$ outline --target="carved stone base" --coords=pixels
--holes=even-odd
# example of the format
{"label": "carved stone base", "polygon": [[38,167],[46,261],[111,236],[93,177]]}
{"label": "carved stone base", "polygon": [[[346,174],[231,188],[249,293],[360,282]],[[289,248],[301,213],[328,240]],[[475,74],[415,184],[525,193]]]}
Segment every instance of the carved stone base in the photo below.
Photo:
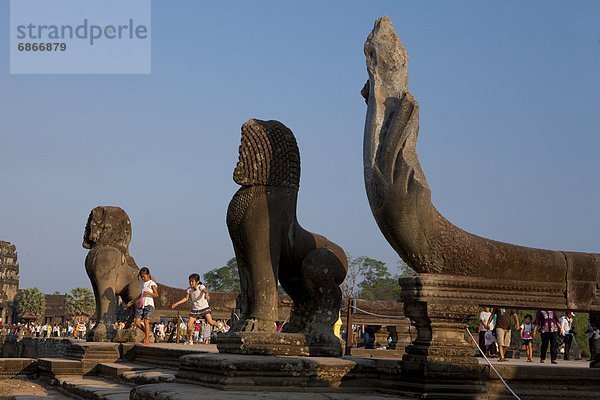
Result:
{"label": "carved stone base", "polygon": [[216,343],[220,353],[264,355],[299,356],[313,356],[340,357],[342,354],[341,344],[337,338],[333,341],[318,341],[304,334],[294,333],[279,333],[275,332],[271,333],[255,332],[236,332],[224,335],[218,335]]}
{"label": "carved stone base", "polygon": [[[417,329],[417,337],[406,349],[406,353],[403,359],[403,371],[408,376],[413,375],[426,377],[449,378],[462,377],[474,373],[477,379],[478,363],[475,357],[475,349],[464,340],[465,330],[469,320],[475,316],[479,308],[475,305],[468,305],[458,302],[446,301],[442,303],[428,301],[426,302],[405,302],[405,314],[410,317]],[[452,368],[447,368],[448,364]]]}
{"label": "carved stone base", "polygon": [[86,340],[90,342],[112,342],[114,339],[117,332],[111,324],[108,325],[104,324],[97,324],[89,331],[87,335]]}
{"label": "carved stone base", "polygon": [[[465,341],[466,328],[469,322],[477,316],[479,309],[478,303],[444,296],[432,289],[439,284],[439,276],[434,277],[430,283],[426,275],[400,279],[405,313],[417,330],[417,337],[406,349],[402,366],[402,380],[399,384],[403,390],[424,394],[429,398],[439,397],[448,398],[453,393],[458,398],[479,398],[485,388],[482,383],[483,369],[475,358],[476,350],[472,344]],[[451,293],[451,289],[446,287],[447,293]]]}
{"label": "carved stone base", "polygon": [[[123,343],[142,343],[145,337],[144,333],[139,329],[134,326],[124,329],[115,331],[114,342]],[[150,336],[150,342],[153,343],[155,342],[154,334],[151,331]]]}
{"label": "carved stone base", "polygon": [[224,390],[249,391],[266,391],[307,392],[313,391],[324,392],[346,391],[367,393],[373,391],[372,382],[376,381],[379,374],[376,361],[368,359],[353,358],[303,357],[279,357],[248,355],[224,354],[197,354],[184,356],[179,359],[179,367],[176,375],[178,379],[194,382],[199,384]]}

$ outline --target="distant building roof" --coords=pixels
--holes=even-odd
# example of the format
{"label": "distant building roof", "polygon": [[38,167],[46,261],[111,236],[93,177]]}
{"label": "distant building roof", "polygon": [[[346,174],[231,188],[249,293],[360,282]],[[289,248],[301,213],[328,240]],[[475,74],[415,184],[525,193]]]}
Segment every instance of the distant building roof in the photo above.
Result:
{"label": "distant building roof", "polygon": [[46,308],[45,317],[65,317],[65,319],[70,319],[70,314],[68,314],[65,308],[66,302],[66,295],[62,294],[45,294],[46,302]]}

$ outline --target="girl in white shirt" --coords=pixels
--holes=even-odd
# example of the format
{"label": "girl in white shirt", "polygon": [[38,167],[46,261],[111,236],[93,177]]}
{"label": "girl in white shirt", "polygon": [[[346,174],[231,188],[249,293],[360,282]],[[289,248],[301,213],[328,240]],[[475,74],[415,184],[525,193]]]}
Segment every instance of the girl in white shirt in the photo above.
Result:
{"label": "girl in white shirt", "polygon": [[172,305],[173,310],[179,305],[186,302],[191,298],[192,302],[192,309],[188,318],[187,333],[188,339],[185,344],[193,344],[192,338],[194,330],[194,324],[197,319],[202,318],[209,324],[218,328],[220,332],[226,332],[227,330],[223,324],[212,319],[212,312],[208,304],[209,294],[205,286],[201,283],[199,274],[194,273],[189,276],[189,283],[190,285],[186,291],[186,296]]}
{"label": "girl in white shirt", "polygon": [[141,287],[141,294],[127,304],[129,308],[134,304],[136,304],[136,310],[134,322],[137,328],[141,330],[145,334],[145,338],[142,343],[147,345],[150,344],[150,334],[151,330],[150,325],[150,319],[155,307],[154,306],[154,298],[157,298],[159,295],[156,282],[153,280],[148,267],[142,267],[139,272],[138,277],[142,280]]}
{"label": "girl in white shirt", "polygon": [[522,341],[528,356],[527,362],[533,362],[532,357],[532,348],[533,334],[534,326],[532,322],[532,317],[529,313],[524,316],[524,323],[520,326],[520,330]]}

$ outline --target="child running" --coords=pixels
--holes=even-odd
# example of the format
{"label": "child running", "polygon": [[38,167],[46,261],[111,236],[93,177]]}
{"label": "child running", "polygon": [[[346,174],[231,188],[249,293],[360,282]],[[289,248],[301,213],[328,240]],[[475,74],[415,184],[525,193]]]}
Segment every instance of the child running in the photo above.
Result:
{"label": "child running", "polygon": [[129,308],[134,304],[136,305],[136,309],[134,322],[135,326],[145,334],[145,337],[142,343],[146,345],[150,344],[150,319],[154,310],[154,299],[159,296],[157,285],[155,281],[153,280],[148,267],[142,267],[139,272],[138,278],[142,280],[141,287],[141,294],[126,304]]}
{"label": "child running", "polygon": [[207,289],[200,281],[200,277],[198,273],[194,273],[189,276],[189,283],[190,287],[186,290],[186,296],[172,305],[173,309],[186,302],[191,298],[192,302],[192,309],[188,321],[187,335],[188,339],[185,343],[190,345],[193,344],[192,336],[194,331],[194,324],[197,319],[202,318],[209,324],[218,328],[221,333],[227,332],[226,327],[221,323],[216,322],[212,319],[211,310],[208,303],[210,297]]}
{"label": "child running", "polygon": [[520,330],[522,341],[528,356],[527,362],[532,362],[532,346],[533,334],[534,326],[532,322],[532,315],[526,314],[524,318],[524,323],[520,326]]}

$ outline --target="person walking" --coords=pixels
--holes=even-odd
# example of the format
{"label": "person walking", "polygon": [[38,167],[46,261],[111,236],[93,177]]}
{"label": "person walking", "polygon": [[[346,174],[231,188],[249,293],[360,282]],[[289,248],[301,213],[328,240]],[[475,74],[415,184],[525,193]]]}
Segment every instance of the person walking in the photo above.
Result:
{"label": "person walking", "polygon": [[207,323],[218,328],[219,331],[224,333],[228,330],[223,323],[214,321],[212,317],[212,312],[209,306],[210,295],[205,285],[200,280],[200,276],[195,272],[188,276],[189,286],[184,297],[171,305],[173,309],[186,302],[191,298],[192,305],[192,309],[189,315],[187,327],[187,339],[185,343],[190,345],[194,344],[193,337],[195,320],[202,319]]}
{"label": "person walking", "polygon": [[536,317],[534,331],[534,337],[538,330],[540,331],[542,340],[540,354],[540,363],[544,363],[545,361],[548,348],[548,344],[550,344],[550,348],[551,364],[557,364],[558,350],[558,333],[561,332],[559,321],[556,314],[553,310],[538,310]]}
{"label": "person walking", "polygon": [[524,323],[520,327],[520,331],[523,345],[527,353],[528,359],[527,357],[527,362],[533,362],[532,355],[532,346],[534,326],[532,322],[532,317],[529,313],[524,316]]}
{"label": "person walking", "polygon": [[87,331],[87,327],[86,324],[81,321],[77,323],[76,333],[76,337],[81,340],[85,340]]}
{"label": "person walking", "polygon": [[128,302],[126,306],[130,307],[136,303],[134,325],[144,333],[144,338],[142,343],[146,345],[150,344],[150,335],[151,331],[150,326],[150,320],[155,308],[154,298],[158,298],[159,296],[157,283],[153,280],[148,267],[143,267],[139,269],[138,277],[141,281],[141,294],[134,299]]}
{"label": "person walking", "polygon": [[574,339],[575,330],[573,328],[573,318],[575,314],[571,311],[568,311],[565,316],[560,317],[559,321],[561,330],[564,337],[564,355],[563,360],[569,360],[571,347]]}
{"label": "person walking", "polygon": [[513,317],[515,321],[515,328],[519,328],[519,320],[515,310],[500,308],[494,308],[488,320],[488,324],[492,323],[495,315],[496,319],[496,325],[497,341],[499,349],[500,357],[498,361],[501,362],[507,361],[505,357],[506,351],[510,345],[511,339],[511,317]]}
{"label": "person walking", "polygon": [[600,337],[600,329],[596,328],[592,323],[590,319],[588,319],[588,324],[587,328],[585,332],[588,338],[589,345],[590,351],[590,357],[589,361],[594,361],[594,354],[596,354],[598,350],[596,344]]}
{"label": "person walking", "polygon": [[479,321],[479,346],[482,352],[487,356],[489,356],[489,349],[488,351],[489,346],[486,346],[485,336],[486,332],[490,330],[490,324],[487,323],[491,315],[490,307],[484,307],[483,311],[480,312]]}

